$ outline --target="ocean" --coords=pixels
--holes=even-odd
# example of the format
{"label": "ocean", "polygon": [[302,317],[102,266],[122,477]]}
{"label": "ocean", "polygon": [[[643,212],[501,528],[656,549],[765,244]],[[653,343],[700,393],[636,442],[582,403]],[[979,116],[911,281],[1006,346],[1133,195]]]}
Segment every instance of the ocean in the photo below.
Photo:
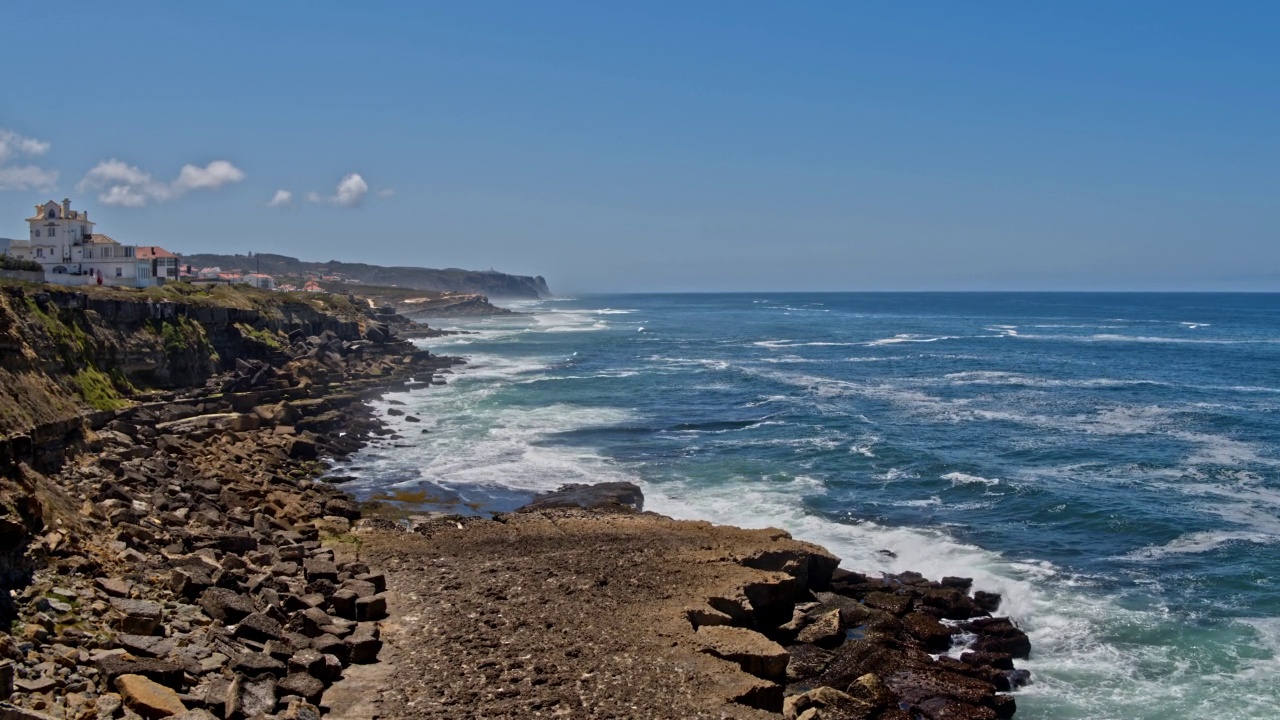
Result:
{"label": "ocean", "polygon": [[1016,695],[1021,719],[1280,718],[1280,447],[1280,295],[963,293],[594,295],[509,305],[527,315],[440,322],[478,334],[418,341],[435,352],[469,358],[444,387],[391,394],[378,403],[422,418],[387,417],[402,438],[377,441],[334,472],[357,477],[344,486],[364,498],[393,494],[435,500],[461,512],[517,507],[533,493],[568,483],[626,479],[642,485],[649,511],[751,527],[775,526],[827,547],[850,569],[973,576],[977,588],[1003,592],[1003,608],[1031,635],[1033,683]]}

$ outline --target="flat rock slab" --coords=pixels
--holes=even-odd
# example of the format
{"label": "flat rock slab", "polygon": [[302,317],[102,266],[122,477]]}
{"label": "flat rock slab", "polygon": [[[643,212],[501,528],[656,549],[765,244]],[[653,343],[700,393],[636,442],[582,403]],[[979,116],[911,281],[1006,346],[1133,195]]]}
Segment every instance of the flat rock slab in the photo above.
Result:
{"label": "flat rock slab", "polygon": [[144,718],[163,718],[184,713],[187,709],[175,691],[140,675],[121,675],[115,679],[115,686],[128,708]]}
{"label": "flat rock slab", "polygon": [[343,672],[352,678],[334,685],[323,696],[332,720],[379,718],[468,717],[501,720],[536,717],[682,718],[776,720],[782,708],[782,687],[743,671],[737,661],[728,661],[705,652],[711,639],[728,654],[739,650],[766,673],[784,678],[787,658],[780,647],[760,635],[717,638],[696,631],[689,618],[690,607],[710,597],[732,597],[748,584],[773,581],[773,573],[746,567],[739,560],[770,552],[827,553],[776,530],[749,530],[678,521],[649,514],[566,509],[505,515],[502,519],[439,523],[426,534],[375,531],[361,534],[360,560],[386,573],[389,617],[381,622],[383,647],[377,665],[352,665]]}

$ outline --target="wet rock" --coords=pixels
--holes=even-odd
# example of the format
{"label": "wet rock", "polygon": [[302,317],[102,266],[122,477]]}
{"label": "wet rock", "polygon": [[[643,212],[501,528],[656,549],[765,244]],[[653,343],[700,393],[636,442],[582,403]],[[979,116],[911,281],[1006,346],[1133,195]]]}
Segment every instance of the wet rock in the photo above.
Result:
{"label": "wet rock", "polygon": [[804,683],[820,676],[831,661],[833,653],[813,645],[800,644],[788,648],[789,660],[787,667],[787,681],[795,683]]}
{"label": "wet rock", "polygon": [[952,630],[930,615],[918,612],[912,612],[903,617],[903,622],[908,633],[920,642],[923,647],[931,652],[943,652],[949,649],[951,645]]}
{"label": "wet rock", "polygon": [[583,508],[622,511],[643,511],[643,493],[636,484],[628,482],[608,482],[593,484],[567,484],[554,491],[543,493],[535,497],[533,501],[518,509],[517,512],[532,512],[560,508]]}
{"label": "wet rock", "polygon": [[175,691],[143,676],[130,674],[118,676],[113,684],[122,697],[126,707],[145,718],[163,718],[183,713],[187,709]]}
{"label": "wet rock", "polygon": [[905,595],[900,595],[877,591],[867,594],[863,600],[864,604],[869,607],[881,610],[900,617],[908,613],[912,606],[912,597]]}
{"label": "wet rock", "polygon": [[985,612],[992,613],[997,611],[1002,601],[1002,597],[999,593],[995,593],[983,591],[978,591],[974,593],[973,600],[976,605]]}
{"label": "wet rock", "polygon": [[1015,658],[1028,658],[1032,647],[1029,638],[1007,618],[980,618],[964,624],[963,628],[978,635],[978,639],[971,646],[972,651],[983,652],[1003,653]]}

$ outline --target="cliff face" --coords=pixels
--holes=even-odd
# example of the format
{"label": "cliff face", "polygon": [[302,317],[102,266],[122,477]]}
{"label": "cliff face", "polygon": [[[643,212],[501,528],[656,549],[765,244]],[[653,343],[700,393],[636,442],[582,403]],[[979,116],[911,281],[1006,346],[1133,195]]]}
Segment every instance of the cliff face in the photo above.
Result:
{"label": "cliff face", "polygon": [[287,256],[272,254],[259,254],[252,257],[238,255],[197,254],[184,256],[181,262],[197,267],[219,267],[225,270],[258,271],[275,276],[294,277],[309,275],[338,275],[357,284],[479,294],[500,298],[537,299],[552,295],[543,276],[521,276],[492,271],[473,271],[457,269],[435,269],[403,266],[391,267],[334,261],[322,262],[310,262]]}

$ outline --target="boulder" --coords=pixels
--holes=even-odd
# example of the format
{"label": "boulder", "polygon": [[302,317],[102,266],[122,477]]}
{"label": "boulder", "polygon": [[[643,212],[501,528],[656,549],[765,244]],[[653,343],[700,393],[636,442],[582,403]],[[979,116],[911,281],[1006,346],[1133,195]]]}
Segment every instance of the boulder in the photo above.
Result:
{"label": "boulder", "polygon": [[561,508],[575,508],[600,509],[618,511],[643,511],[643,493],[636,484],[628,482],[607,482],[592,484],[567,484],[554,491],[540,494],[531,502],[517,510],[517,512],[534,512],[542,510]]}
{"label": "boulder", "polygon": [[187,709],[175,691],[140,675],[125,674],[115,678],[114,686],[121,696],[126,707],[145,718],[165,718],[184,713]]}
{"label": "boulder", "polygon": [[199,605],[209,616],[225,624],[233,624],[239,622],[255,611],[252,600],[247,596],[226,588],[214,587],[208,589],[200,596]]}
{"label": "boulder", "polygon": [[159,628],[162,615],[162,607],[159,603],[143,600],[136,600],[125,598],[111,598],[111,606],[118,615],[117,626],[121,632],[136,635],[154,635]]}
{"label": "boulder", "polygon": [[844,631],[841,620],[841,612],[837,609],[832,609],[816,618],[799,632],[796,638],[797,642],[810,644],[829,649],[839,646],[844,640]]}
{"label": "boulder", "polygon": [[302,698],[310,703],[318,703],[325,688],[325,683],[307,673],[294,673],[285,677],[277,686],[277,690],[280,695],[295,695]]}
{"label": "boulder", "polygon": [[783,704],[783,717],[787,720],[797,720],[802,717],[806,720],[871,720],[878,710],[876,706],[830,687],[821,687],[785,698]]}
{"label": "boulder", "polygon": [[273,675],[265,674],[250,678],[242,674],[237,674],[229,686],[225,703],[225,714],[227,718],[252,718],[257,715],[271,713],[276,707],[276,681]]}

